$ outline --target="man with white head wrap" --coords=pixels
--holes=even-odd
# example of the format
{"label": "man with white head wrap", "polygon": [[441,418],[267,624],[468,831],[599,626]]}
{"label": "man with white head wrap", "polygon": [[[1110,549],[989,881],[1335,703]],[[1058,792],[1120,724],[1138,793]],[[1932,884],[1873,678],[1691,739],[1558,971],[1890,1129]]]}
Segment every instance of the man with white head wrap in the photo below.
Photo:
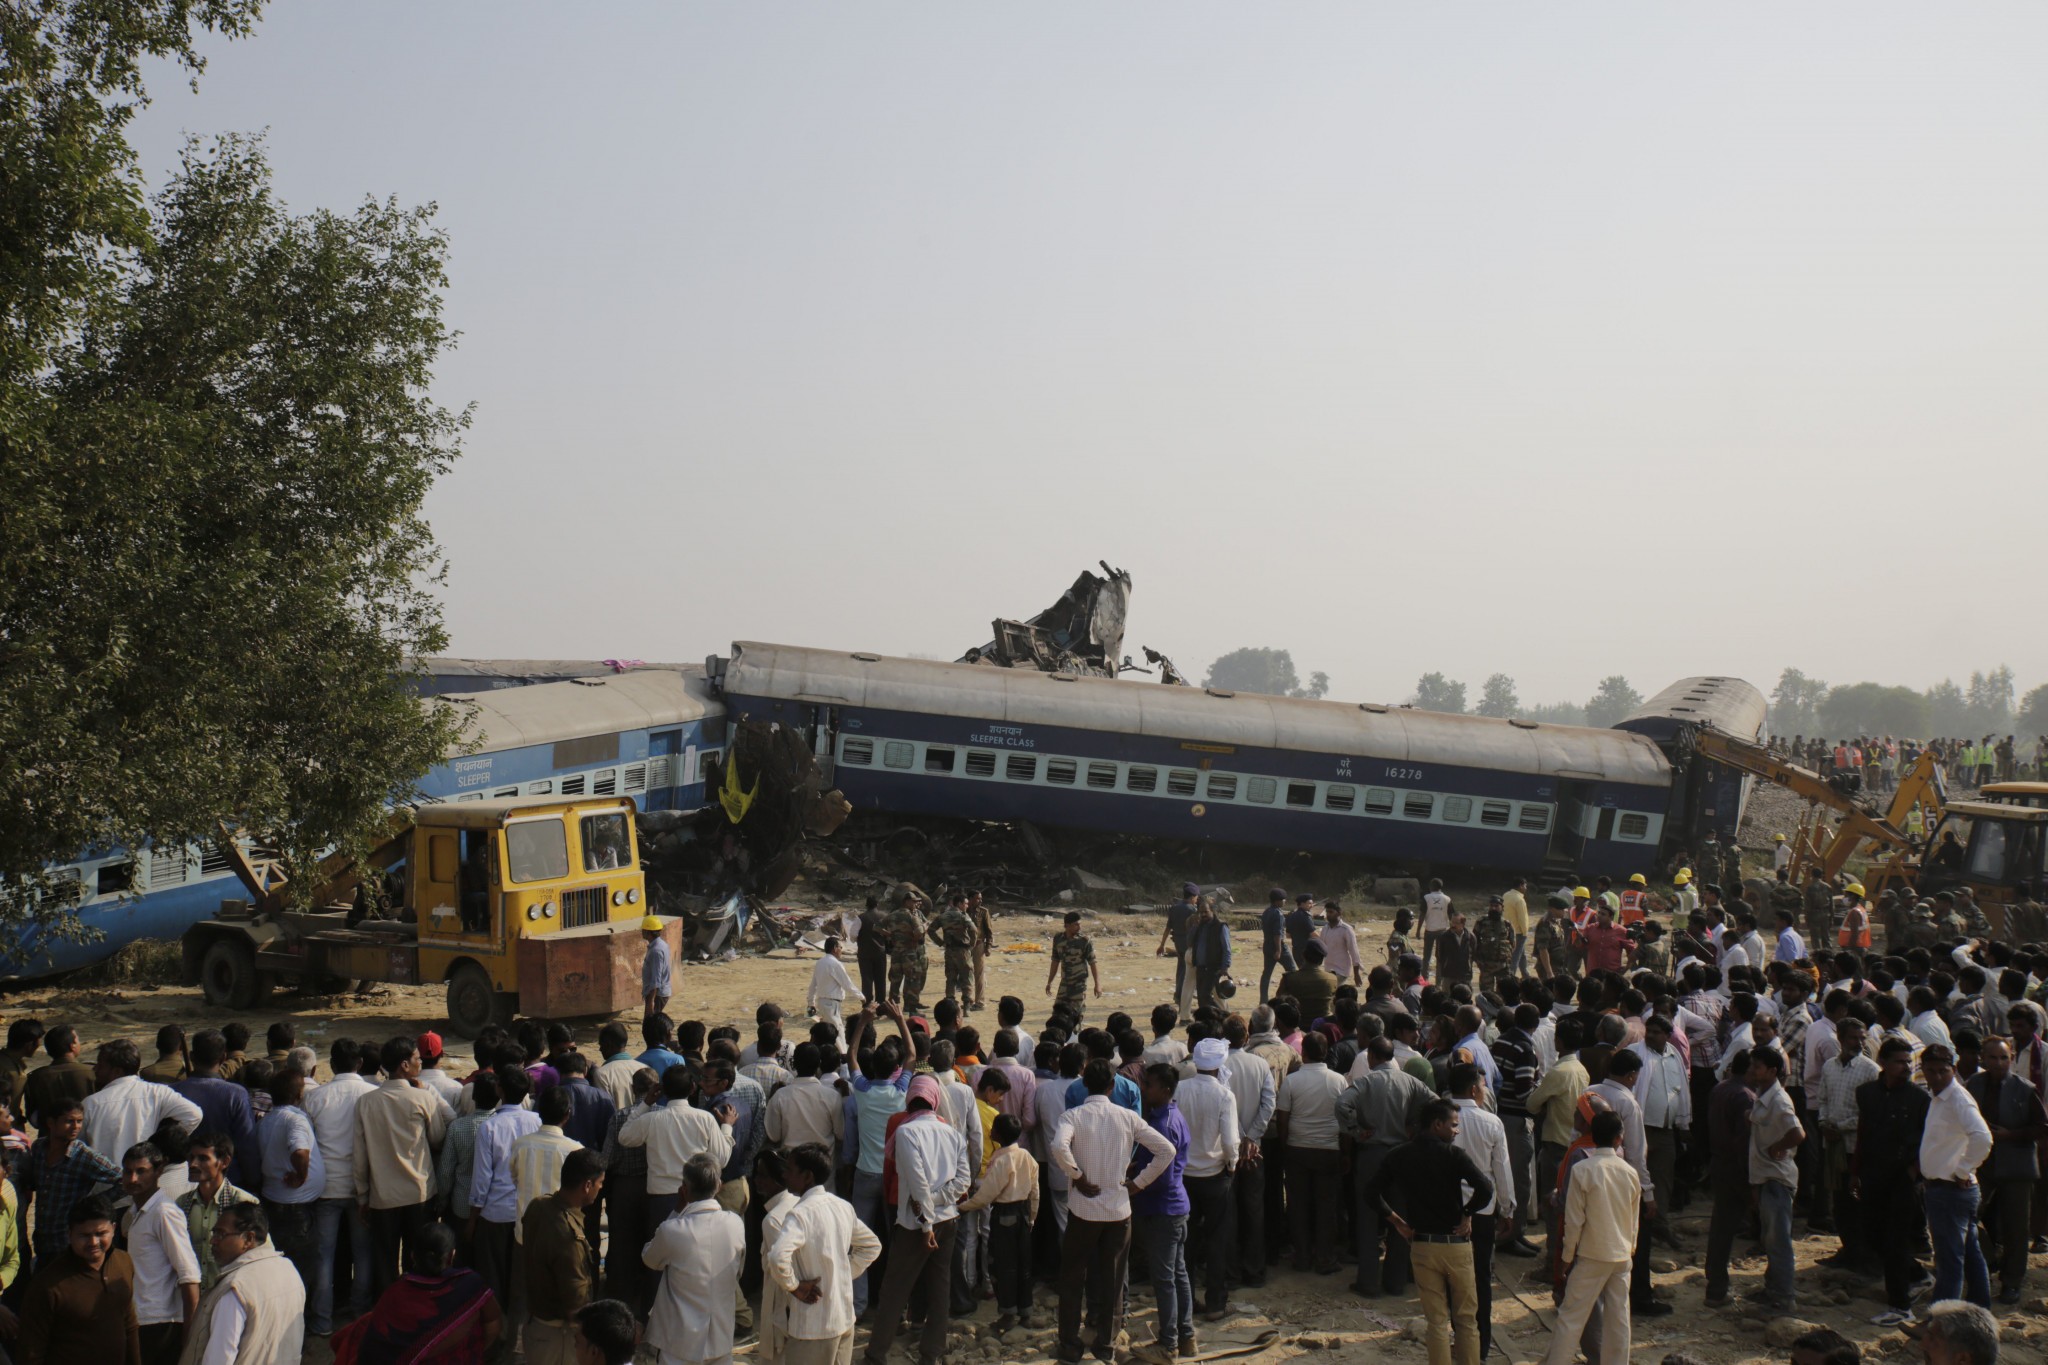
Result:
{"label": "man with white head wrap", "polygon": [[1202,1273],[1202,1318],[1209,1321],[1219,1320],[1227,1310],[1227,1278],[1234,1239],[1233,1172],[1239,1156],[1240,1132],[1237,1099],[1221,1076],[1231,1049],[1222,1037],[1204,1037],[1192,1050],[1196,1076],[1178,1086],[1175,1098],[1191,1140],[1183,1181],[1191,1204],[1189,1246],[1207,1248],[1206,1267]]}

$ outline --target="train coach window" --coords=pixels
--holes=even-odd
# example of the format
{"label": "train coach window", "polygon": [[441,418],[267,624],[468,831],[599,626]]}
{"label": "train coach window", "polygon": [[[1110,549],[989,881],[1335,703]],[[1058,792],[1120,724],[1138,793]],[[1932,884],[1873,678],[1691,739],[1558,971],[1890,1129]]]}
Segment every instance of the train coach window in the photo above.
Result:
{"label": "train coach window", "polygon": [[1118,770],[1116,764],[1093,762],[1088,765],[1087,776],[1087,784],[1090,788],[1101,789],[1114,789],[1117,783]]}
{"label": "train coach window", "polygon": [[492,793],[493,799],[503,799],[516,797],[520,794],[517,786],[498,789]]}
{"label": "train coach window", "polygon": [[873,741],[865,738],[847,738],[842,741],[840,761],[852,766],[870,766],[873,761]]}
{"label": "train coach window", "polygon": [[152,849],[150,858],[149,889],[154,890],[184,883],[186,876],[187,866],[184,848]]}
{"label": "train coach window", "polygon": [[916,745],[906,741],[885,741],[883,747],[883,766],[894,769],[908,769],[912,767],[915,755]]}
{"label": "train coach window", "polygon": [[525,789],[525,794],[530,796],[552,794],[554,785],[553,780],[540,780],[527,783]]}
{"label": "train coach window", "polygon": [[1047,782],[1064,785],[1072,785],[1076,782],[1078,764],[1073,759],[1051,758],[1047,760],[1045,777]]}
{"label": "train coach window", "polygon": [[1366,813],[1374,815],[1390,815],[1394,809],[1394,793],[1389,789],[1373,787],[1366,790],[1364,802],[1364,809]]}
{"label": "train coach window", "polygon": [[1247,798],[1252,802],[1262,804],[1272,804],[1277,796],[1277,784],[1274,778],[1263,777],[1252,777],[1247,780]]}
{"label": "train coach window", "polygon": [[647,789],[647,764],[633,764],[625,767],[623,771],[623,790],[628,793],[638,792]]}
{"label": "train coach window", "polygon": [[1289,807],[1304,808],[1312,808],[1315,804],[1317,787],[1315,783],[1294,783],[1290,782],[1287,787],[1286,796],[1286,803]]}
{"label": "train coach window", "polygon": [[1211,773],[1207,780],[1207,797],[1212,800],[1234,800],[1237,794],[1238,780],[1234,774]]}
{"label": "train coach window", "polygon": [[1421,820],[1430,819],[1434,809],[1435,799],[1433,794],[1411,792],[1404,796],[1402,813],[1405,818]]}
{"label": "train coach window", "polygon": [[1356,789],[1347,785],[1333,785],[1326,790],[1324,801],[1325,808],[1333,810],[1346,811],[1352,810],[1356,803]]}
{"label": "train coach window", "polygon": [[1510,824],[1512,812],[1511,803],[1499,801],[1487,801],[1482,803],[1480,821],[1483,826],[1505,828]]}
{"label": "train coach window", "polygon": [[1005,757],[1005,776],[1007,780],[1028,782],[1036,780],[1038,758],[1034,755],[1013,754]]}
{"label": "train coach window", "polygon": [[1158,774],[1156,768],[1133,765],[1128,770],[1126,781],[1126,789],[1133,792],[1151,792],[1156,790]]}
{"label": "train coach window", "polygon": [[1517,826],[1522,830],[1532,832],[1546,832],[1550,826],[1550,810],[1547,806],[1536,804],[1524,804],[1521,808]]}
{"label": "train coach window", "polygon": [[1442,817],[1446,822],[1461,823],[1470,823],[1472,807],[1472,798],[1461,796],[1447,796],[1444,801]]}
{"label": "train coach window", "polygon": [[925,772],[950,774],[954,771],[956,762],[956,750],[950,747],[933,745],[926,748],[924,767]]}
{"label": "train coach window", "polygon": [[617,789],[617,768],[600,769],[592,775],[591,791],[593,795],[614,795]]}
{"label": "train coach window", "polygon": [[1649,829],[1649,816],[1641,813],[1622,813],[1619,819],[1616,837],[1621,839],[1640,840],[1647,838]]}
{"label": "train coach window", "polygon": [[966,757],[964,770],[967,775],[979,777],[993,777],[996,773],[996,755],[992,752],[970,750]]}
{"label": "train coach window", "polygon": [[1181,770],[1168,770],[1167,789],[1169,794],[1177,796],[1194,796],[1197,791],[1198,775],[1195,771]]}
{"label": "train coach window", "polygon": [[586,787],[586,779],[582,774],[562,778],[560,785],[560,791],[562,795],[581,795],[585,793]]}

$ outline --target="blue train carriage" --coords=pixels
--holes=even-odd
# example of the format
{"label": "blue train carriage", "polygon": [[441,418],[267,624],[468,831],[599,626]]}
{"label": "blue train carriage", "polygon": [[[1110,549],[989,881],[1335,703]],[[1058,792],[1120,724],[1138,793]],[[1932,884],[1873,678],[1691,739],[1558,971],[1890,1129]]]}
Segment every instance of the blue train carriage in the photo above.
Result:
{"label": "blue train carriage", "polygon": [[1652,742],[1623,732],[1445,715],[1379,705],[1310,700],[740,642],[729,659],[711,659],[712,682],[734,715],[790,724],[835,764],[831,780],[857,809],[993,820],[1025,819],[1053,826],[1365,856],[1393,861],[1536,871],[1563,861],[1589,875],[1648,869],[1661,837],[1671,769]]}
{"label": "blue train carriage", "polygon": [[1720,675],[1685,678],[1666,687],[1615,726],[1655,742],[1675,769],[1666,834],[1674,847],[1694,848],[1709,831],[1724,842],[1737,836],[1754,779],[1739,771],[1690,753],[1689,733],[1696,726],[1709,725],[1724,734],[1750,742],[1764,741],[1769,704],[1763,693],[1745,680]]}
{"label": "blue train carriage", "polygon": [[473,708],[469,731],[483,741],[477,753],[452,757],[431,770],[419,784],[423,795],[434,800],[481,800],[528,796],[631,795],[640,810],[695,810],[704,805],[707,773],[714,768],[725,746],[724,706],[711,693],[701,668],[641,668],[612,675],[447,696],[449,700]]}
{"label": "blue train carriage", "polygon": [[[694,667],[650,669],[452,697],[475,707],[469,732],[482,740],[477,753],[450,757],[421,779],[420,791],[427,800],[480,800],[532,795],[630,795],[641,810],[695,810],[704,804],[707,779],[725,744],[724,707],[710,694],[701,669]],[[80,885],[80,917],[102,936],[93,942],[31,941],[22,959],[0,963],[0,981],[34,978],[85,967],[142,938],[176,940],[193,924],[217,913],[222,899],[242,894],[226,856],[211,845],[99,850],[54,871]]]}

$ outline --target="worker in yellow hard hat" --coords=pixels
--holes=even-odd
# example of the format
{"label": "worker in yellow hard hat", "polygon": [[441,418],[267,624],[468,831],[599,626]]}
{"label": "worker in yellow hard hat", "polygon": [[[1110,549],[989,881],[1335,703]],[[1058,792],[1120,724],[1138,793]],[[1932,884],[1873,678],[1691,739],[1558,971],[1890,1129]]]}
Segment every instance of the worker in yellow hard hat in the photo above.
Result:
{"label": "worker in yellow hard hat", "polygon": [[650,912],[641,922],[640,927],[647,945],[643,965],[642,982],[645,1017],[650,1018],[663,1012],[672,993],[673,962],[670,949],[663,931],[663,921]]}
{"label": "worker in yellow hard hat", "polygon": [[1619,895],[1619,922],[1625,927],[1642,921],[1646,916],[1647,877],[1640,872],[1630,875],[1628,888]]}
{"label": "worker in yellow hard hat", "polygon": [[1693,879],[1693,874],[1689,868],[1681,868],[1675,873],[1673,881],[1674,886],[1683,887],[1689,885]]}
{"label": "worker in yellow hard hat", "polygon": [[1699,895],[1693,884],[1694,876],[1690,868],[1681,867],[1673,876],[1673,883],[1677,892],[1674,923],[1675,927],[1681,925],[1690,914],[1699,908]]}
{"label": "worker in yellow hard hat", "polygon": [[1784,833],[1778,833],[1773,836],[1773,869],[1774,873],[1788,869],[1793,861],[1793,850]]}

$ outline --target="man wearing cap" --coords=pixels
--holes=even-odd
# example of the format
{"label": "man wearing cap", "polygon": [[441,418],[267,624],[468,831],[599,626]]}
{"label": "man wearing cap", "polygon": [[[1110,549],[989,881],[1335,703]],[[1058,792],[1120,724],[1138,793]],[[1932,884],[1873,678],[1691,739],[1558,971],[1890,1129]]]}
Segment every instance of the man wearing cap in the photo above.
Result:
{"label": "man wearing cap", "polygon": [[1284,926],[1286,891],[1274,887],[1269,893],[1269,904],[1260,916],[1260,926],[1263,964],[1259,988],[1259,1003],[1266,1003],[1269,997],[1271,980],[1277,966],[1291,972],[1297,964],[1288,945]]}
{"label": "man wearing cap", "polygon": [[1046,991],[1052,993],[1055,977],[1060,984],[1055,1004],[1067,1007],[1077,1022],[1082,1018],[1091,975],[1097,999],[1102,995],[1099,972],[1091,941],[1081,933],[1081,914],[1070,911],[1065,915],[1063,932],[1052,940]]}
{"label": "man wearing cap", "polygon": [[1627,889],[1620,894],[1618,921],[1625,927],[1642,921],[1647,916],[1647,877],[1639,872],[1631,875]]}
{"label": "man wearing cap", "polygon": [[965,893],[956,891],[950,895],[947,908],[933,922],[927,932],[928,939],[943,950],[944,998],[957,1001],[963,1013],[973,1009],[973,947],[976,940],[976,929],[967,912],[967,899]]}
{"label": "man wearing cap", "polygon": [[1177,1003],[1183,998],[1187,968],[1188,931],[1196,915],[1196,902],[1200,895],[1200,888],[1195,882],[1185,882],[1181,889],[1181,898],[1167,909],[1161,938],[1156,951],[1157,956],[1173,956],[1176,962],[1173,998]]}
{"label": "man wearing cap", "polygon": [[1778,833],[1773,835],[1773,872],[1788,871],[1793,858],[1793,851],[1784,833]]}
{"label": "man wearing cap", "polygon": [[642,983],[644,1018],[664,1013],[672,991],[672,956],[664,935],[662,920],[650,912],[641,922],[641,929],[647,946],[643,960]]}
{"label": "man wearing cap", "polygon": [[[1207,1249],[1205,1272],[1202,1276],[1202,1318],[1216,1322],[1227,1313],[1227,1278],[1237,1239],[1234,1232],[1233,1172],[1239,1158],[1241,1137],[1238,1099],[1222,1076],[1231,1048],[1223,1037],[1206,1037],[1197,1042],[1192,1053],[1196,1076],[1180,1084],[1174,1097],[1190,1139],[1183,1182],[1191,1205],[1187,1247]],[[1198,1267],[1188,1266],[1191,1278]]]}
{"label": "man wearing cap", "polygon": [[1482,991],[1494,990],[1502,974],[1510,969],[1515,951],[1515,936],[1504,914],[1504,897],[1497,895],[1490,897],[1487,913],[1474,929],[1475,957],[1479,972],[1479,986]]}
{"label": "man wearing cap", "polygon": [[1553,895],[1548,901],[1544,917],[1537,923],[1533,937],[1533,952],[1538,975],[1546,982],[1565,971],[1567,963],[1567,940],[1569,929],[1564,901]]}
{"label": "man wearing cap", "polygon": [[444,1042],[438,1033],[427,1031],[415,1038],[421,1070],[419,1077],[422,1086],[436,1094],[449,1105],[451,1112],[459,1105],[463,1092],[462,1082],[441,1068],[444,1052]]}
{"label": "man wearing cap", "polygon": [[897,1001],[906,1015],[918,1013],[921,1008],[921,995],[928,969],[926,950],[926,927],[918,908],[918,896],[907,889],[901,895],[899,907],[886,921],[886,935],[890,950],[889,997]]}
{"label": "man wearing cap", "polygon": [[1692,870],[1688,867],[1680,867],[1674,875],[1673,882],[1676,893],[1676,906],[1673,917],[1675,922],[1688,917],[1699,908],[1699,896]]}

